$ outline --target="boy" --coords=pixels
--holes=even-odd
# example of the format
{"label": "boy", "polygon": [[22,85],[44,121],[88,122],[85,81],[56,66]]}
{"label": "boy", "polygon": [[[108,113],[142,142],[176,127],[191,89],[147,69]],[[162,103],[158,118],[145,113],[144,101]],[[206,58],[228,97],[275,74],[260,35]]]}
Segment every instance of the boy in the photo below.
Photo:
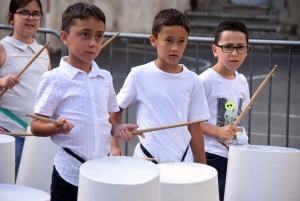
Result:
{"label": "boy", "polygon": [[232,126],[235,121],[249,100],[249,89],[247,81],[244,75],[240,74],[236,71],[243,63],[249,49],[248,42],[248,34],[246,26],[241,22],[232,20],[223,22],[219,25],[216,31],[214,45],[212,46],[212,50],[215,57],[217,57],[218,61],[213,67],[208,69],[199,75],[203,83],[207,100],[211,114],[211,118],[206,122],[201,125],[203,130],[205,141],[205,147],[207,164],[217,169],[218,173],[219,192],[220,200],[224,200],[224,195],[229,145],[234,144],[247,144],[248,138],[245,130],[241,122],[238,127]]}
{"label": "boy", "polygon": [[[126,79],[123,87],[117,96],[120,111],[111,115],[114,121],[120,124],[122,116],[122,111],[133,102],[137,102],[137,121],[141,129],[154,127],[183,122],[197,120],[204,120],[210,117],[203,89],[199,79],[195,73],[190,71],[183,65],[178,63],[186,47],[190,30],[189,21],[182,13],[174,9],[167,9],[159,12],[156,16],[153,23],[152,34],[150,38],[151,45],[157,49],[158,56],[156,60],[144,65],[133,68]],[[182,127],[180,127],[152,132],[148,132],[146,138],[140,140],[135,149],[134,154],[135,157],[147,157],[156,158],[155,163],[178,162],[193,162],[192,150],[196,161],[206,165],[203,136],[200,123]],[[122,155],[118,143],[118,139],[113,139],[111,152],[115,155]]]}
{"label": "boy", "polygon": [[69,56],[62,58],[59,67],[43,75],[38,90],[34,110],[37,115],[54,118],[65,123],[61,126],[56,126],[52,123],[48,123],[33,119],[31,126],[32,133],[38,136],[51,136],[52,141],[62,147],[57,153],[54,160],[54,168],[52,177],[51,192],[51,200],[65,200],[70,201],[77,200],[79,169],[80,165],[87,160],[109,155],[111,134],[115,133],[119,133],[122,140],[127,141],[133,138],[134,135],[127,130],[135,130],[138,126],[134,125],[118,125],[111,120],[108,113],[118,111],[118,107],[116,97],[112,83],[112,78],[109,72],[100,69],[93,60],[99,54],[105,29],[105,14],[97,7],[87,3],[77,3],[67,8],[62,17],[62,27],[61,36],[62,40],[68,47]]}

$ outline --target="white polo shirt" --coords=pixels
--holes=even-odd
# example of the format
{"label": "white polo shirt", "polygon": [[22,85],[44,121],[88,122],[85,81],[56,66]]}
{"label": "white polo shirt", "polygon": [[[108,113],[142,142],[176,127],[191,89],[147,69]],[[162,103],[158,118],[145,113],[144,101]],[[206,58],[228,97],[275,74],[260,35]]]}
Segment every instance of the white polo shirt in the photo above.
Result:
{"label": "white polo shirt", "polygon": [[[43,115],[56,119],[60,116],[63,116],[75,126],[69,134],[59,134],[51,136],[52,141],[61,147],[68,148],[76,154],[86,160],[100,157],[107,156],[110,150],[111,130],[111,125],[109,122],[109,112],[117,112],[119,109],[116,98],[115,92],[113,87],[111,74],[104,70],[100,69],[94,61],[91,63],[91,70],[88,74],[74,67],[67,63],[67,57],[63,57],[58,68],[46,73],[42,76],[40,84],[38,88],[35,104],[34,112]],[[61,148],[55,155],[54,164],[57,170],[63,179],[72,184],[78,187],[79,169],[81,162],[71,156]]]}

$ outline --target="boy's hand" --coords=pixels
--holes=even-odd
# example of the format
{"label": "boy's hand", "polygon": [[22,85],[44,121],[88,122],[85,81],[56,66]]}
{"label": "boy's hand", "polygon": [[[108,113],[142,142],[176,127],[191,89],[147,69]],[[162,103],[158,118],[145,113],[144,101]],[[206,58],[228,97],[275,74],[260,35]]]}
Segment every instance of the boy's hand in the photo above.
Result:
{"label": "boy's hand", "polygon": [[111,152],[112,156],[124,156],[125,155],[123,151],[118,147],[116,146],[112,146],[111,148]]}
{"label": "boy's hand", "polygon": [[5,132],[0,126],[0,134],[6,133]]}
{"label": "boy's hand", "polygon": [[[138,127],[138,125],[130,124],[120,124],[119,126],[118,124],[114,130],[117,131],[114,133],[118,133],[122,141],[126,142],[134,138],[136,136],[134,135],[129,131],[131,131],[136,130]],[[140,136],[144,138],[145,137],[144,134],[140,134]]]}
{"label": "boy's hand", "polygon": [[241,130],[237,127],[232,125],[226,125],[228,126],[218,127],[218,139],[224,142],[227,141],[229,141],[233,139],[236,134],[236,132],[240,131]]}
{"label": "boy's hand", "polygon": [[61,125],[56,125],[55,123],[55,127],[59,133],[68,134],[69,134],[72,129],[74,126],[73,124],[65,119],[65,117],[61,116],[56,120],[63,122],[65,124]]}
{"label": "boy's hand", "polygon": [[14,86],[20,82],[20,78],[18,78],[14,75],[7,75],[7,76],[2,78],[1,80],[0,78],[0,88],[10,89],[14,87]]}

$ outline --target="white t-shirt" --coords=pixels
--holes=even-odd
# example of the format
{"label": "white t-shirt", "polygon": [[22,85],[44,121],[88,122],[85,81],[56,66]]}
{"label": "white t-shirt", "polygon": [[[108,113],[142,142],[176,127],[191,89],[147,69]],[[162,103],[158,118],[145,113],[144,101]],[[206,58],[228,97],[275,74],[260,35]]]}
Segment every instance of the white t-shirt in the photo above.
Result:
{"label": "white t-shirt", "polygon": [[[201,81],[196,74],[182,65],[183,71],[177,74],[172,74],[164,72],[157,67],[153,61],[144,65],[132,68],[131,71],[125,81],[124,85],[117,96],[119,106],[124,109],[128,107],[131,103],[136,102],[137,106],[137,123],[140,129],[150,128],[159,126],[197,120],[202,120],[210,118],[210,115]],[[190,142],[191,136],[186,126],[175,128],[145,133],[146,138],[139,138],[143,145],[153,157],[157,158],[157,163],[172,162],[180,162],[185,151]],[[140,151],[138,143],[134,156],[146,156]],[[184,161],[191,161],[193,160],[190,148]]]}
{"label": "white t-shirt", "polygon": [[[210,68],[205,71],[199,75],[199,76],[203,82],[205,93],[209,107],[211,118],[205,123],[210,125],[219,126],[232,125],[249,101],[249,87],[246,79],[244,75],[235,72],[235,77],[232,81],[224,78],[215,71]],[[228,149],[223,145],[216,139],[207,135],[204,136],[205,142],[205,151],[214,154],[222,156],[228,158]],[[243,131],[237,133],[235,140],[229,141],[226,142],[227,146],[234,144],[247,144],[248,140],[245,129],[241,121],[237,126]]]}
{"label": "white t-shirt", "polygon": [[[110,142],[112,138],[111,133],[111,125],[109,122],[109,112],[117,112],[119,109],[110,73],[99,68],[95,62],[91,62],[91,70],[88,74],[72,66],[66,62],[68,57],[62,57],[59,67],[47,72],[42,76],[35,101],[34,112],[40,114],[56,119],[60,116],[64,116],[69,121],[73,123],[74,127],[69,134],[57,134],[51,136],[52,141],[61,147],[68,148],[86,161],[108,155],[110,148]],[[55,156],[54,161],[55,166],[58,172],[64,180],[76,186],[78,185],[79,173],[79,168],[83,164],[63,150],[65,149],[59,149]]]}

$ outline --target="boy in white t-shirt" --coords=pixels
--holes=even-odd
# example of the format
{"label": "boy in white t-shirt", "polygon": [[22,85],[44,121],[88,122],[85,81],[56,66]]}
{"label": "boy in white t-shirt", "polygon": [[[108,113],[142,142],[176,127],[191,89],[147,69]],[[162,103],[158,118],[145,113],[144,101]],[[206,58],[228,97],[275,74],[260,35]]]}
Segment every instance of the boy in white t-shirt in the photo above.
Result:
{"label": "boy in white t-shirt", "polygon": [[239,123],[238,128],[232,125],[249,101],[249,89],[247,81],[244,75],[238,73],[236,70],[241,66],[245,59],[249,50],[248,41],[248,34],[246,26],[241,22],[232,20],[223,22],[219,25],[216,31],[214,44],[212,47],[213,55],[218,58],[218,62],[213,67],[208,69],[199,75],[203,83],[207,100],[211,114],[211,118],[206,122],[202,123],[202,127],[204,135],[206,156],[207,164],[217,169],[218,173],[219,192],[220,200],[224,200],[224,195],[226,176],[229,146],[233,144],[247,144],[248,140],[243,124]]}
{"label": "boy in white t-shirt", "polygon": [[[197,75],[178,62],[182,56],[187,44],[190,28],[188,19],[182,13],[175,9],[167,9],[159,12],[156,16],[153,23],[152,34],[150,38],[151,45],[157,49],[158,56],[156,60],[141,66],[132,68],[122,88],[117,96],[120,111],[112,114],[112,119],[117,123],[121,123],[122,115],[122,111],[135,101],[137,105],[137,123],[141,129],[154,127],[183,122],[197,120],[204,120],[210,118],[210,116],[202,85]],[[141,138],[134,151],[134,157],[152,157],[157,159],[153,163],[179,162],[193,162],[192,149],[196,162],[202,163],[206,164],[203,140],[203,135],[200,123],[187,126],[145,133],[146,138]],[[113,147],[111,151],[113,155],[121,155],[123,154],[119,148],[118,139],[113,139],[111,143]]]}

